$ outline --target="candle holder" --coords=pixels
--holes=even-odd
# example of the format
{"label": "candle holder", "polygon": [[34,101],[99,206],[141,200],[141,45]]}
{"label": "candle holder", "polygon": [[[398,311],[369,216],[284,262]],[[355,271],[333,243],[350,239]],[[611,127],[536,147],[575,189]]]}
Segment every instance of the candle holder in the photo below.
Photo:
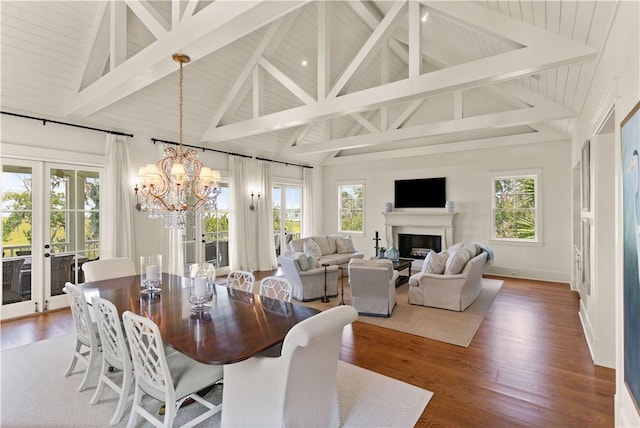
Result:
{"label": "candle holder", "polygon": [[155,293],[161,291],[158,285],[162,284],[162,254],[155,254],[150,256],[141,256],[140,261],[141,287],[143,288],[142,293]]}
{"label": "candle holder", "polygon": [[202,312],[211,309],[211,306],[206,304],[212,301],[215,294],[215,285],[213,280],[215,277],[215,267],[210,263],[203,263],[201,264],[191,264],[190,269],[189,296],[189,302],[194,305],[189,309],[194,312]]}

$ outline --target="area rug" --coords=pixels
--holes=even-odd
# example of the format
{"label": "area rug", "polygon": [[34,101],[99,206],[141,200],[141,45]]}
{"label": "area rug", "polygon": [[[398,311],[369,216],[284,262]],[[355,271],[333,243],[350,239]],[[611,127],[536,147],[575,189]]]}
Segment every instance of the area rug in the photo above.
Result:
{"label": "area rug", "polygon": [[[408,283],[404,284],[396,289],[396,295],[397,305],[389,318],[359,315],[358,321],[408,333],[427,338],[464,347],[468,347],[486,315],[492,303],[503,284],[501,280],[482,278],[483,289],[477,300],[463,312],[413,305],[408,304]],[[334,306],[340,301],[340,297],[332,297],[329,303],[323,303],[319,301],[305,302],[303,304],[317,309],[324,310]],[[350,290],[345,277],[345,290],[344,299],[347,304],[350,297]]]}
{"label": "area rug", "polygon": [[[104,388],[103,397],[95,406],[88,404],[95,391],[97,375],[93,379],[92,386],[81,392],[77,390],[83,374],[82,370],[78,370],[68,377],[63,376],[70,360],[75,342],[75,335],[69,334],[1,352],[0,393],[0,427],[108,427],[117,401],[116,395],[108,388]],[[431,392],[350,364],[340,361],[338,367],[338,388],[342,427],[411,427],[415,425],[432,396]],[[180,425],[197,413],[201,413],[204,408],[196,404],[179,410],[175,425]],[[205,397],[216,404],[221,402],[223,386],[217,386]],[[204,422],[201,426],[216,427],[220,426],[220,413]],[[127,426],[128,410],[117,426],[122,427]],[[151,426],[138,417],[138,427]],[[160,403],[152,402],[157,411]]]}

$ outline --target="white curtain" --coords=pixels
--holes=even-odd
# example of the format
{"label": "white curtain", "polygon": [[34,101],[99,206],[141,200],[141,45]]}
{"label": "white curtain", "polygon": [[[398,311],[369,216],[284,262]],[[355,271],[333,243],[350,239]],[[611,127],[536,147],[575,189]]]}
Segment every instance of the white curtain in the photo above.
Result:
{"label": "white curtain", "polygon": [[315,168],[303,168],[303,213],[302,236],[315,236],[317,231],[317,227],[315,219],[314,190],[314,181],[313,177]]}
{"label": "white curtain", "polygon": [[132,209],[133,201],[132,197],[133,191],[129,181],[128,167],[129,163],[129,156],[128,137],[119,135],[107,134],[105,153],[106,157],[104,174],[100,184],[101,192],[100,243],[100,259],[107,259],[117,257],[129,257],[133,259],[134,252],[133,233],[133,216]]}
{"label": "white curtain", "polygon": [[248,186],[246,178],[247,158],[235,156],[230,156],[229,162],[230,178],[229,189],[230,199],[229,203],[231,214],[229,229],[229,262],[230,270],[250,270],[250,264],[255,243],[250,237],[255,235],[254,230],[249,230],[251,225],[249,219],[248,196],[247,190]]}
{"label": "white curtain", "polygon": [[277,269],[277,261],[275,251],[274,231],[273,226],[272,179],[272,166],[270,162],[260,161],[258,170],[260,173],[260,190],[262,197],[258,209],[254,214],[257,219],[257,270],[263,271]]}

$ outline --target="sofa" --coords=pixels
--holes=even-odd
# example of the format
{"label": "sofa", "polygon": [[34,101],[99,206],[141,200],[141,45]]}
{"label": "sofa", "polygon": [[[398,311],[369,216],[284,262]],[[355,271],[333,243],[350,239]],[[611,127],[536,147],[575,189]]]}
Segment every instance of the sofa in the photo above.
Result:
{"label": "sofa", "polygon": [[351,290],[351,298],[350,305],[354,307],[360,315],[389,317],[396,305],[396,281],[399,275],[398,271],[394,270],[393,263],[390,259],[376,259],[370,260],[354,259],[349,262],[348,268],[349,272],[349,282]]}
{"label": "sofa", "polygon": [[[309,267],[307,258],[303,252],[288,252],[278,256],[278,263],[285,277],[292,285],[292,298],[301,301],[309,301],[321,299],[324,295],[325,273],[325,269],[323,266],[317,267]],[[326,273],[327,297],[335,297],[338,293],[338,287],[339,269],[337,265],[327,266]]]}
{"label": "sofa", "polygon": [[361,259],[365,256],[363,253],[356,251],[350,238],[339,235],[318,235],[299,239],[295,239],[289,242],[289,250],[295,252],[305,252],[305,242],[312,240],[317,244],[321,251],[321,255],[317,261],[318,265],[327,264],[341,266],[346,268],[350,260],[358,258]]}
{"label": "sofa", "polygon": [[[408,302],[412,304],[458,311],[463,311],[476,300],[482,290],[482,277],[489,253],[481,251],[474,256],[468,258],[460,272],[455,274],[422,272],[412,275],[409,280]],[[448,259],[455,255],[455,250],[448,255],[447,263],[451,263]]]}

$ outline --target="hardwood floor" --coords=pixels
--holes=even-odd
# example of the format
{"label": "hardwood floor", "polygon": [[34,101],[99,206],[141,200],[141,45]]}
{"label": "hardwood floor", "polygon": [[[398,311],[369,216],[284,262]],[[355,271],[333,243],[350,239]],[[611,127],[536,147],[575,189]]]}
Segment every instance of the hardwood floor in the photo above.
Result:
{"label": "hardwood floor", "polygon": [[[504,278],[505,282],[469,347],[464,348],[358,322],[345,330],[340,358],[356,365],[432,391],[434,395],[418,422],[418,427],[614,427],[615,370],[594,366],[589,353],[578,316],[579,297],[564,284]],[[73,322],[68,309],[1,323],[0,330],[2,350],[74,331]],[[257,272],[255,276],[259,279],[274,272]]]}

